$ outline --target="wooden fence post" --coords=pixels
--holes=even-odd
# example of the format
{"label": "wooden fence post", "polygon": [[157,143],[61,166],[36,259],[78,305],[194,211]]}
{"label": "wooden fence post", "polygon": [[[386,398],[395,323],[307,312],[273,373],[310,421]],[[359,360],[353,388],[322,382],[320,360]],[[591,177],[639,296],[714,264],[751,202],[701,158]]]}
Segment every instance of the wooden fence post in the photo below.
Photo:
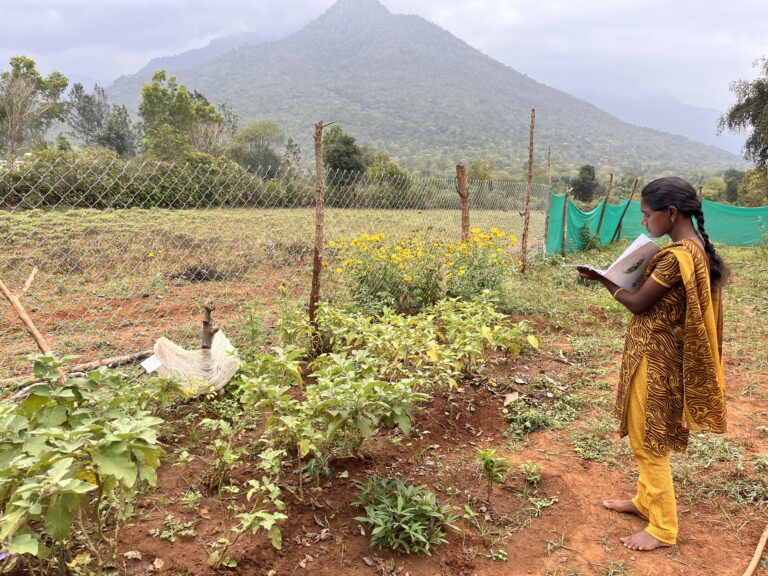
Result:
{"label": "wooden fence post", "polygon": [[527,264],[527,249],[529,229],[530,215],[531,208],[530,208],[532,192],[533,165],[534,147],[534,136],[535,114],[535,109],[531,110],[528,171],[528,177],[523,228],[523,235],[521,245],[521,272],[525,272]]}
{"label": "wooden fence post", "polygon": [[548,198],[545,218],[544,237],[544,251],[546,255],[546,245],[548,236],[548,232],[550,217],[551,205],[552,195],[552,191],[551,186],[548,192]]}
{"label": "wooden fence post", "polygon": [[548,168],[548,184],[551,189],[552,185],[552,181],[551,160],[551,146],[552,145],[548,146],[547,160]]}
{"label": "wooden fence post", "polygon": [[609,182],[607,191],[606,196],[604,200],[597,227],[596,234],[599,241],[599,236],[601,229],[609,198],[611,193],[613,180],[613,174],[609,172]]}
{"label": "wooden fence post", "polygon": [[208,350],[212,349],[213,337],[220,329],[219,327],[214,325],[212,319],[212,312],[215,308],[215,302],[210,298],[208,298],[204,306],[204,318],[202,324],[201,349]]}
{"label": "wooden fence post", "polygon": [[632,191],[627,202],[615,229],[611,242],[617,241],[620,235],[621,231],[621,226],[624,218],[632,200],[636,190],[639,180],[638,178],[635,178]]}
{"label": "wooden fence post", "polygon": [[315,242],[313,256],[313,266],[310,297],[309,302],[309,320],[313,336],[313,353],[319,354],[321,345],[317,323],[316,314],[320,294],[324,236],[324,208],[325,204],[324,191],[324,163],[322,143],[322,130],[333,123],[325,124],[321,121],[316,123],[314,127],[315,173],[316,178],[315,195]]}
{"label": "wooden fence post", "polygon": [[463,163],[456,164],[456,189],[460,197],[461,217],[461,242],[468,242],[469,238],[470,216],[470,204],[466,176],[466,170]]}
{"label": "wooden fence post", "polygon": [[561,251],[562,257],[566,255],[567,224],[568,212],[568,197],[569,193],[574,189],[571,187],[566,190],[565,194],[563,214],[563,223],[562,240]]}

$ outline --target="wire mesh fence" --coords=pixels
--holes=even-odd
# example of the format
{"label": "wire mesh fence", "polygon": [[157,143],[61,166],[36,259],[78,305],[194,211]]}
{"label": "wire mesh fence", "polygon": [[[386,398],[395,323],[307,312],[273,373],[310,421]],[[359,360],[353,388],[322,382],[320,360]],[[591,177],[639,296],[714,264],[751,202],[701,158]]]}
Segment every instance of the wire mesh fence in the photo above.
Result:
{"label": "wire mesh fence", "polygon": [[[216,303],[215,320],[234,342],[255,325],[247,319],[257,314],[266,325],[274,321],[283,301],[305,301],[309,293],[314,239],[314,175],[291,168],[247,171],[225,160],[179,165],[143,160],[130,161],[82,153],[75,156],[43,155],[9,166],[0,166],[0,279],[19,296],[29,315],[56,353],[78,355],[80,363],[149,350],[161,335],[190,348],[199,347],[200,318],[204,303],[211,297]],[[330,246],[365,234],[392,239],[419,236],[424,242],[458,240],[460,233],[460,210],[455,178],[385,176],[371,181],[365,173],[327,172],[325,230],[328,283],[322,295],[334,293],[333,275],[348,258]],[[469,181],[471,225],[485,232],[494,228],[519,237],[522,233],[526,182]],[[38,351],[7,302],[3,302],[0,331],[0,380],[24,375],[28,371],[20,356]],[[534,185],[529,246],[532,252],[542,253],[548,187]],[[40,269],[28,290],[21,296],[21,288],[34,268]],[[509,252],[520,248],[509,242]]]}

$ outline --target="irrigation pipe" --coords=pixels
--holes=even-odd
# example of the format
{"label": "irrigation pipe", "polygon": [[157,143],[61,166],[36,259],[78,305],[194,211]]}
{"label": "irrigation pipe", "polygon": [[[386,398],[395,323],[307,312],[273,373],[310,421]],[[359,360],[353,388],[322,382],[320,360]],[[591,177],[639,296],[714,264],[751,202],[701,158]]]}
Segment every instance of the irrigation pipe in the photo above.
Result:
{"label": "irrigation pipe", "polygon": [[768,526],[766,526],[758,543],[757,547],[750,563],[746,570],[743,574],[743,576],[751,576],[754,572],[762,556],[762,553],[768,539]]}

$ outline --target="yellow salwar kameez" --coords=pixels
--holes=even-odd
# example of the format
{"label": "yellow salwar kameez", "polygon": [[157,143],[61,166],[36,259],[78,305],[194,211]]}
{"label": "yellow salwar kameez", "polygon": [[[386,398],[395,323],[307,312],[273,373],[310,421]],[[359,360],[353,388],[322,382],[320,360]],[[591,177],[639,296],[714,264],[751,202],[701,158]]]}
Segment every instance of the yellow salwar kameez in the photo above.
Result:
{"label": "yellow salwar kameez", "polygon": [[632,502],[649,521],[646,531],[662,543],[673,544],[677,541],[678,525],[670,462],[670,451],[685,451],[690,430],[705,430],[721,433],[726,429],[725,389],[722,361],[722,314],[719,290],[712,293],[706,256],[694,241],[682,240],[660,250],[648,266],[646,276],[668,288],[660,300],[644,312],[633,316],[628,326],[620,375],[615,412],[620,421],[620,436],[628,435],[639,470],[637,493]]}

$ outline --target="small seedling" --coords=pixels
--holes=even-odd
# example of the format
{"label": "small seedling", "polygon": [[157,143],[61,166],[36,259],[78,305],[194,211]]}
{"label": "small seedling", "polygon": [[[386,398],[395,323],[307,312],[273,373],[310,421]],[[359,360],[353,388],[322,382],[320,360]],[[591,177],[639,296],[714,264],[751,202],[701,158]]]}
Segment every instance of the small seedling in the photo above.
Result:
{"label": "small seedling", "polygon": [[476,459],[478,463],[482,466],[481,471],[482,475],[487,482],[487,500],[490,505],[493,486],[502,484],[509,468],[511,465],[504,457],[496,457],[496,449],[478,449]]}

